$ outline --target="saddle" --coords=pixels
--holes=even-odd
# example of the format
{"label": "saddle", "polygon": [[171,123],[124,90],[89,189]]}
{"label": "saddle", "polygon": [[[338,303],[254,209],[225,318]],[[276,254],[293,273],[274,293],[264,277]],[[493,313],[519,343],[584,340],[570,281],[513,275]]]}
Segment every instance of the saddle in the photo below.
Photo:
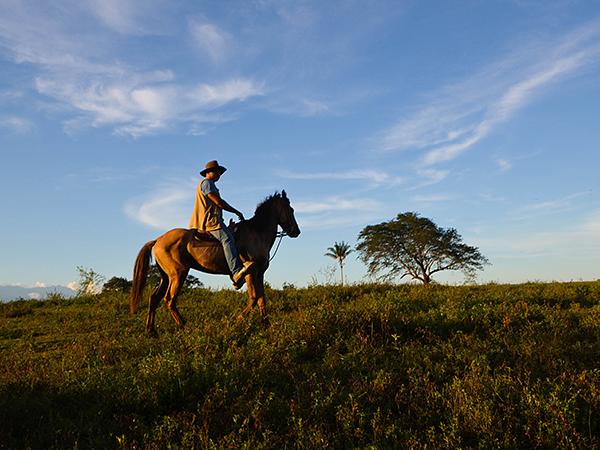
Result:
{"label": "saddle", "polygon": [[[216,243],[220,245],[220,243],[217,238],[214,237],[210,232],[202,230],[197,229],[193,229],[193,238],[192,245],[201,245],[214,244]],[[238,227],[239,223],[235,222],[231,219],[228,225],[229,230],[234,234],[235,234]]]}

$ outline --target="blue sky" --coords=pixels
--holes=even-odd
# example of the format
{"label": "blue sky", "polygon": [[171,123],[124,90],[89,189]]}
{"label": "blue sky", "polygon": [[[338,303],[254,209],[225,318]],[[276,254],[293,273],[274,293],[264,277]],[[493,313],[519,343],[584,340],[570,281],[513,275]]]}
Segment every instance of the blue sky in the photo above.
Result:
{"label": "blue sky", "polygon": [[[187,225],[199,172],[207,160],[217,159],[229,169],[219,183],[223,197],[250,217],[261,199],[277,190],[287,189],[303,232],[299,239],[285,239],[266,277],[276,287],[285,281],[300,285],[326,281],[333,261],[322,255],[337,240],[354,244],[362,227],[390,219],[400,212],[416,211],[444,227],[456,227],[466,243],[478,246],[493,264],[480,274],[479,281],[600,279],[600,151],[600,3],[593,1],[329,1],[246,1],[86,0],[53,2],[0,0],[0,57],[1,245],[0,285],[65,285],[77,279],[76,266],[89,267],[106,276],[131,276],[133,261],[142,244],[168,229]],[[366,271],[353,253],[346,264],[351,282],[363,281]],[[211,287],[228,286],[227,278],[193,273]],[[461,282],[461,275],[443,275],[439,281]]]}

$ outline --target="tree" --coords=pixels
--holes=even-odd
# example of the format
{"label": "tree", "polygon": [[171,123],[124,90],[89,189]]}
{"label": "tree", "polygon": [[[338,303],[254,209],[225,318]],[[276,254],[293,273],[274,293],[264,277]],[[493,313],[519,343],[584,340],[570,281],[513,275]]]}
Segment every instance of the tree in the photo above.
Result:
{"label": "tree", "polygon": [[190,289],[200,289],[204,287],[204,285],[197,277],[188,274],[187,276],[184,284],[185,288]]}
{"label": "tree", "polygon": [[100,287],[105,278],[101,275],[90,268],[86,269],[81,266],[76,266],[79,273],[79,287],[77,293],[79,295],[91,294],[95,294],[100,291]]}
{"label": "tree", "polygon": [[398,276],[402,278],[408,276],[427,285],[432,281],[432,274],[447,270],[460,270],[468,277],[473,277],[476,270],[482,270],[484,265],[489,264],[488,260],[479,252],[478,248],[469,246],[462,242],[462,238],[454,228],[445,229],[438,226],[429,219],[422,217],[413,212],[401,213],[393,220],[365,227],[360,233],[357,249],[372,274],[382,273],[381,278],[388,279]]}
{"label": "tree", "polygon": [[327,253],[325,255],[337,260],[340,266],[341,280],[341,284],[344,285],[343,267],[345,258],[352,252],[350,245],[343,241],[339,242],[336,241],[333,246],[334,247],[329,247]]}
{"label": "tree", "polygon": [[118,277],[114,276],[106,282],[103,286],[102,291],[105,292],[120,292],[127,293],[131,291],[132,285],[132,281],[122,277]]}

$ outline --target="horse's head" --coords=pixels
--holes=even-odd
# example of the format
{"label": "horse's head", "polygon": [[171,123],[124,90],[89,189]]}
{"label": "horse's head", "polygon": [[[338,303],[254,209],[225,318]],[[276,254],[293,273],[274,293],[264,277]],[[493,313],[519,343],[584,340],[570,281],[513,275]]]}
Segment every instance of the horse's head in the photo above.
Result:
{"label": "horse's head", "polygon": [[295,218],[294,214],[294,210],[291,206],[290,201],[286,194],[285,190],[283,190],[280,197],[278,197],[277,201],[277,205],[278,223],[286,234],[291,237],[294,238],[299,236],[301,232]]}

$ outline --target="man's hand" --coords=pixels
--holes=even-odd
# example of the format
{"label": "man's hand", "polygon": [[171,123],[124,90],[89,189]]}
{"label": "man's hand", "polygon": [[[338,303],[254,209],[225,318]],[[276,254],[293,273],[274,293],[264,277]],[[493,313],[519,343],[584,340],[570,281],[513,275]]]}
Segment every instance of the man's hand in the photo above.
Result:
{"label": "man's hand", "polygon": [[235,213],[238,217],[241,220],[239,221],[243,221],[245,220],[243,215],[240,211],[236,211]]}

